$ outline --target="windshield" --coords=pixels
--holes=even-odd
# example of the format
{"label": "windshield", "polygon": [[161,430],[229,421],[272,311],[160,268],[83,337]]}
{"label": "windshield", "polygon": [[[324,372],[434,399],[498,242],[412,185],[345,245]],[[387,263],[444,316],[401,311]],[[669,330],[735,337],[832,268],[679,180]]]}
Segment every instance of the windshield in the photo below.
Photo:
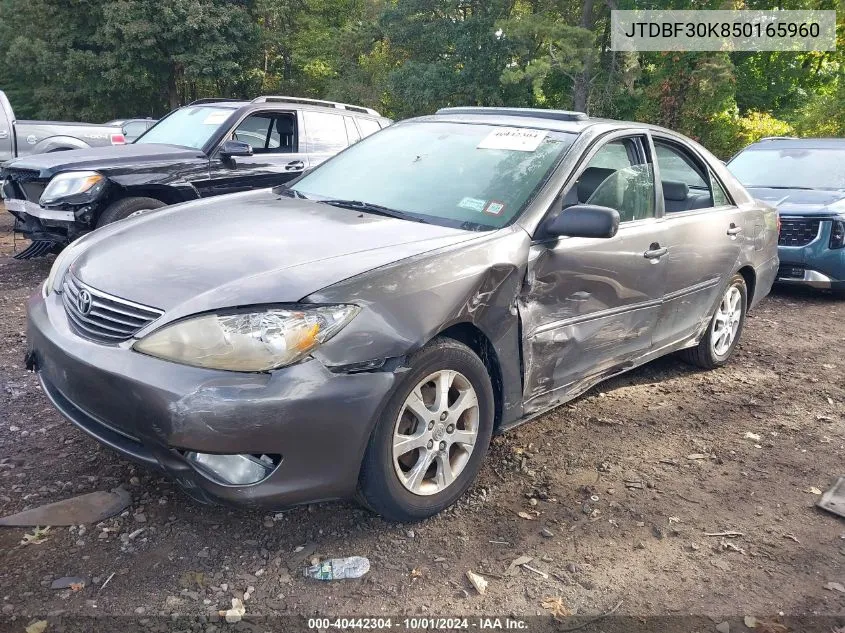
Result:
{"label": "windshield", "polygon": [[577,135],[543,130],[432,121],[416,121],[389,127],[361,141],[295,183],[295,192],[309,198],[354,201],[386,207],[425,221],[476,230],[502,227],[519,215],[574,140]]}
{"label": "windshield", "polygon": [[729,163],[729,169],[745,187],[767,188],[845,189],[845,149],[827,148],[796,148],[782,147],[766,149],[752,149],[744,151]]}
{"label": "windshield", "polygon": [[160,121],[134,142],[138,144],[153,143],[162,143],[182,146],[197,149],[201,149],[234,111],[230,108],[223,108],[207,106],[200,106],[194,107],[188,106],[174,112]]}

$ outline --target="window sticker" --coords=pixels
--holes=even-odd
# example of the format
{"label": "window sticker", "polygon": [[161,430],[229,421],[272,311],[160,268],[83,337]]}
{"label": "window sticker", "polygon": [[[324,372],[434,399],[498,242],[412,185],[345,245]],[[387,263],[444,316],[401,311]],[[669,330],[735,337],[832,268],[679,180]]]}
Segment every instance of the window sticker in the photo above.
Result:
{"label": "window sticker", "polygon": [[468,197],[464,197],[458,204],[459,207],[473,211],[480,212],[484,211],[486,203],[486,200],[479,199]]}
{"label": "window sticker", "polygon": [[500,216],[505,208],[505,204],[502,202],[494,200],[491,200],[486,206],[483,210],[484,213],[495,216]]}
{"label": "window sticker", "polygon": [[479,149],[497,149],[530,152],[534,152],[547,135],[549,131],[523,128],[504,127],[496,129],[491,132],[481,141],[477,147]]}
{"label": "window sticker", "polygon": [[203,125],[214,125],[223,123],[228,117],[230,113],[224,112],[211,112],[203,121]]}

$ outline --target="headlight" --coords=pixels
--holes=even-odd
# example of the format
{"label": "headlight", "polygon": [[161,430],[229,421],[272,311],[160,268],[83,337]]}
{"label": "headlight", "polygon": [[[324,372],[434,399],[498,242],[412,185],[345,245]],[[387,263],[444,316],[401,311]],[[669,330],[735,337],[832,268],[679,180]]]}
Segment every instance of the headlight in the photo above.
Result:
{"label": "headlight", "polygon": [[148,335],[134,345],[134,350],[159,358],[189,365],[214,369],[251,372],[266,371],[295,363],[340,331],[360,310],[353,305],[312,306],[302,305],[198,316],[166,326]]}
{"label": "headlight", "polygon": [[78,171],[58,174],[51,179],[41,196],[40,203],[46,204],[69,198],[76,197],[78,202],[93,200],[98,195],[105,185],[105,178],[97,172],[91,171]]}
{"label": "headlight", "polygon": [[81,249],[91,232],[76,240],[62,250],[56,258],[51,268],[45,284],[43,293],[45,297],[59,288],[60,288],[67,270],[79,254]]}

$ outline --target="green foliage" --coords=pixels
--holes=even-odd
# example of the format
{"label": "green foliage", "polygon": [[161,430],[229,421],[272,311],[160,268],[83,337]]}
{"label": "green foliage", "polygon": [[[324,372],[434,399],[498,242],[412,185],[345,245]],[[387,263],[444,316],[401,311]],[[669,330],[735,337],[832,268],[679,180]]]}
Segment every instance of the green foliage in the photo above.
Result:
{"label": "green foliage", "polygon": [[[95,120],[132,116],[160,116],[174,107],[204,96],[251,97],[261,94],[292,94],[363,104],[397,118],[428,113],[447,105],[501,105],[582,109],[593,115],[637,119],[669,127],[694,137],[723,158],[763,135],[845,135],[845,23],[839,22],[839,50],[819,53],[622,53],[609,50],[610,9],[642,6],[634,0],[229,0],[0,0],[0,87],[7,92],[19,116]],[[660,4],[665,8],[725,8],[724,0],[673,0]],[[842,0],[783,0],[781,8],[835,8]],[[742,8],[769,8],[763,0],[743,0]]]}

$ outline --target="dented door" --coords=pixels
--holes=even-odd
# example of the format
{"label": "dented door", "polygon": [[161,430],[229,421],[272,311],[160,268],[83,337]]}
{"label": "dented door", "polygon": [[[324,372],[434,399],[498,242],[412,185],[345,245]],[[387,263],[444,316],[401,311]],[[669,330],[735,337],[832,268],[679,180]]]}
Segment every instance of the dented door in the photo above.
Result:
{"label": "dented door", "polygon": [[658,258],[647,259],[644,255],[653,245],[661,241],[662,223],[652,220],[621,228],[615,238],[605,239],[566,238],[551,246],[542,244],[532,245],[526,280],[519,303],[524,335],[525,413],[532,413],[573,397],[601,378],[624,369],[649,350],[655,321],[660,308],[665,282],[665,264]]}
{"label": "dented door", "polygon": [[614,237],[604,239],[569,237],[553,238],[535,242],[531,248],[526,276],[519,303],[523,334],[525,412],[529,414],[570,399],[602,378],[627,368],[650,350],[655,321],[660,309],[666,281],[664,230],[656,200],[653,160],[642,135],[612,137],[591,151],[585,165],[567,190],[561,194],[559,213],[566,213],[566,207],[578,204],[599,205],[617,210],[620,218],[619,230]]}

